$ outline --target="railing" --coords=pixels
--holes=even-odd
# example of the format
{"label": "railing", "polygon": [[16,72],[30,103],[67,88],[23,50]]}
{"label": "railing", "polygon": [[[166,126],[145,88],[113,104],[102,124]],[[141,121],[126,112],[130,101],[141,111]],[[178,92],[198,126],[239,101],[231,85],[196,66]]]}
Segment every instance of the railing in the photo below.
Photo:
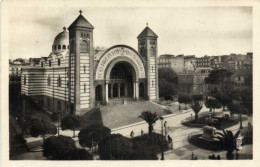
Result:
{"label": "railing", "polygon": [[102,101],[97,101],[95,102],[95,106],[98,107],[101,105],[108,106],[113,106],[126,104],[130,104],[134,102],[136,100],[129,98],[124,98],[120,99],[110,99],[108,103],[107,104],[103,104]]}

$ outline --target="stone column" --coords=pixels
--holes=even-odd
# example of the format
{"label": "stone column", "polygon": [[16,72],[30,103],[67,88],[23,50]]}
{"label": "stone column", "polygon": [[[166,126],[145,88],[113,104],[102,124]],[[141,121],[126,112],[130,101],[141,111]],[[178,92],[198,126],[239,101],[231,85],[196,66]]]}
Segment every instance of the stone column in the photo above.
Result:
{"label": "stone column", "polygon": [[108,90],[109,92],[108,87],[109,81],[106,81],[105,84],[105,104],[108,104]]}
{"label": "stone column", "polygon": [[140,99],[139,98],[139,85],[137,80],[135,83],[136,87],[135,85],[136,91],[135,95],[136,93],[136,100]]}
{"label": "stone column", "polygon": [[133,98],[135,101],[136,97],[136,85],[134,81],[133,83]]}

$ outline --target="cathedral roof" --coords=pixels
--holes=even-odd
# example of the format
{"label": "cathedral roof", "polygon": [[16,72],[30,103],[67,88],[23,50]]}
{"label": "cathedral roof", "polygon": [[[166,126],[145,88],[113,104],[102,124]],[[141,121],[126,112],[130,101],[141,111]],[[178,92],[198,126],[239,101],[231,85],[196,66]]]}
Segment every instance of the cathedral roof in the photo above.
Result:
{"label": "cathedral roof", "polygon": [[158,38],[158,36],[147,26],[138,36],[137,38],[148,37],[153,37]]}
{"label": "cathedral roof", "polygon": [[70,30],[71,29],[75,27],[80,27],[94,29],[94,28],[84,17],[81,13],[83,12],[80,10],[80,14],[74,22],[70,25],[68,29]]}

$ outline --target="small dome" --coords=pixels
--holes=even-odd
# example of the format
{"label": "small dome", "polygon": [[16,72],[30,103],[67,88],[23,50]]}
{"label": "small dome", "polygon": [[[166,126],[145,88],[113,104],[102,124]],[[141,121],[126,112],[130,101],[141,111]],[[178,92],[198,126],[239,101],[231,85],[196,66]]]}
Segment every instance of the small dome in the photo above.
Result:
{"label": "small dome", "polygon": [[63,27],[64,31],[60,33],[56,36],[54,40],[53,45],[67,45],[65,46],[69,45],[69,35],[68,30],[67,32],[65,26],[64,29]]}
{"label": "small dome", "polygon": [[63,30],[63,32],[59,33],[55,38],[53,44],[52,49],[53,53],[55,51],[63,50],[67,50],[69,45],[69,34],[67,30],[66,32],[66,27],[64,27]]}

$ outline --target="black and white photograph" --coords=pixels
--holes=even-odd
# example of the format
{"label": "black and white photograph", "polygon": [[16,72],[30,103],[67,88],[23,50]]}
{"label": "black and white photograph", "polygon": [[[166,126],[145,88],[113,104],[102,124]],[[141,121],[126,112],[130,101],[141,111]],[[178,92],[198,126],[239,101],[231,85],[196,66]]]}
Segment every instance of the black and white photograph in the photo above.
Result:
{"label": "black and white photograph", "polygon": [[[173,165],[177,159],[179,164],[183,162],[207,162],[212,163],[234,160],[251,160],[255,160],[256,142],[253,138],[253,127],[257,126],[256,118],[253,123],[253,117],[257,111],[255,97],[252,92],[260,85],[254,82],[257,78],[257,72],[252,73],[257,69],[255,47],[255,23],[254,15],[258,5],[218,5],[186,6],[148,5],[148,1],[139,5],[127,5],[122,2],[106,5],[77,1],[32,2],[33,1],[2,1],[1,40],[2,49],[1,58],[5,68],[1,68],[1,84],[5,82],[7,86],[1,88],[2,108],[1,137],[3,142],[2,159],[12,163],[37,162],[59,163],[64,164],[74,162],[88,163],[104,161],[109,162],[119,161],[128,163],[166,161]],[[6,81],[2,77],[3,73],[6,73]]]}

